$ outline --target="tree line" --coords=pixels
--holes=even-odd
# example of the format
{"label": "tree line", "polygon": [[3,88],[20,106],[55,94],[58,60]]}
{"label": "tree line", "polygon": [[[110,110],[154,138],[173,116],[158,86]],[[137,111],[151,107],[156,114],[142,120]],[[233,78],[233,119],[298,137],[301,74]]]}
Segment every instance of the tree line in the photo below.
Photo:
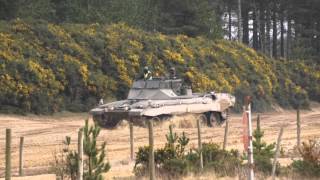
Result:
{"label": "tree line", "polygon": [[[124,22],[130,25],[150,31],[157,31],[166,34],[184,34],[192,37],[202,35],[213,39],[225,37],[231,40],[235,37],[241,36],[241,41],[257,50],[264,53],[273,58],[306,59],[315,59],[319,56],[320,44],[320,1],[316,0],[298,1],[300,0],[272,0],[268,1],[260,0],[151,0],[124,0],[120,1],[116,0],[18,0],[12,1],[0,0],[0,20],[9,20],[17,18],[34,19],[42,19],[50,22],[59,23],[94,23],[96,22],[106,24]],[[239,21],[242,26],[239,28]]]}
{"label": "tree line", "polygon": [[[228,39],[232,40],[232,28],[239,28],[237,23],[234,22],[241,21],[243,26],[240,28],[242,32],[242,36],[240,40],[245,44],[249,45],[255,49],[260,51],[276,59],[278,58],[299,59],[316,59],[319,54],[320,43],[319,39],[320,25],[319,27],[320,15],[320,1],[314,0],[303,1],[293,0],[273,0],[269,1],[259,0],[241,0],[241,15],[239,15],[239,4],[237,4],[237,0],[229,0],[225,2],[225,21],[227,21],[227,30],[226,30]],[[231,17],[236,16],[235,19]]]}

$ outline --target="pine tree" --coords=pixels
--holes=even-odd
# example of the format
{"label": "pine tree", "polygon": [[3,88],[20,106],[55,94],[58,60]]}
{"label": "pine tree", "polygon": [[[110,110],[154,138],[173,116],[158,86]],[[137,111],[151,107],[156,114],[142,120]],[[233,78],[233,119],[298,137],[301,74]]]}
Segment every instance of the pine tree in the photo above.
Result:
{"label": "pine tree", "polygon": [[257,169],[258,170],[267,174],[272,172],[272,163],[271,158],[273,158],[275,151],[275,143],[271,144],[268,144],[261,140],[264,135],[264,132],[261,130],[259,126],[258,126],[256,130],[254,131],[253,136],[254,137],[253,144],[254,162]]}
{"label": "pine tree", "polygon": [[17,17],[17,13],[19,6],[20,1],[18,0],[0,0],[0,20],[10,20]]}
{"label": "pine tree", "polygon": [[250,4],[249,0],[242,0],[241,5],[241,11],[242,23],[243,29],[242,27],[243,32],[242,41],[243,43],[249,45],[249,38],[250,40],[249,33],[249,18]]}
{"label": "pine tree", "polygon": [[258,44],[258,17],[257,4],[254,0],[253,5],[252,15],[253,25],[253,30],[252,41],[253,39],[252,47],[256,50],[258,50],[259,49]]}
{"label": "pine tree", "polygon": [[166,136],[167,142],[168,142],[168,146],[173,149],[174,149],[174,144],[177,140],[178,138],[177,134],[173,132],[173,129],[171,124],[169,127],[169,132]]}
{"label": "pine tree", "polygon": [[71,139],[71,137],[67,136],[66,135],[66,139],[63,142],[65,146],[63,149],[63,152],[66,153],[65,169],[66,173],[70,178],[71,180],[75,180],[77,178],[78,166],[78,153],[75,151],[70,149]]}
{"label": "pine tree", "polygon": [[88,159],[87,160],[87,170],[85,170],[84,175],[84,179],[87,180],[103,180],[102,173],[108,172],[110,168],[110,164],[109,163],[105,163],[105,155],[106,157],[105,150],[106,144],[104,141],[100,148],[97,147],[97,138],[100,132],[100,128],[96,123],[93,127],[88,125],[88,120],[85,121],[85,126],[83,130],[84,134],[84,152]]}
{"label": "pine tree", "polygon": [[278,9],[277,11],[278,5],[278,0],[273,0],[273,4],[272,7],[273,5],[272,14],[272,57],[276,59],[278,58],[277,47],[277,35],[278,31],[277,27],[278,13]]}
{"label": "pine tree", "polygon": [[177,152],[178,150],[177,156],[181,158],[184,154],[185,148],[189,142],[191,140],[185,135],[185,131],[184,133],[183,131],[182,136],[181,135],[178,139],[178,148]]}

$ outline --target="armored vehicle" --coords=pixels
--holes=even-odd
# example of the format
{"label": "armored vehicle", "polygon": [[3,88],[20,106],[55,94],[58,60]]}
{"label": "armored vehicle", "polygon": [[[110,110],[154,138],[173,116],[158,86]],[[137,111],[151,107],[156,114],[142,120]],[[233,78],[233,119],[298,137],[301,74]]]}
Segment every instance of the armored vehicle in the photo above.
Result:
{"label": "armored vehicle", "polygon": [[235,97],[226,93],[217,93],[213,92],[205,93],[192,93],[191,88],[185,87],[183,84],[181,79],[157,78],[153,78],[151,79],[141,79],[134,81],[128,95],[127,99],[104,104],[102,103],[89,112],[93,115],[93,119],[101,126],[105,128],[114,128],[123,120],[127,120],[139,125],[143,125],[146,120],[153,119],[161,121],[166,120],[173,116],[177,115],[194,114],[201,115],[206,124],[211,127],[222,123],[227,119],[228,113],[228,109],[235,104]]}

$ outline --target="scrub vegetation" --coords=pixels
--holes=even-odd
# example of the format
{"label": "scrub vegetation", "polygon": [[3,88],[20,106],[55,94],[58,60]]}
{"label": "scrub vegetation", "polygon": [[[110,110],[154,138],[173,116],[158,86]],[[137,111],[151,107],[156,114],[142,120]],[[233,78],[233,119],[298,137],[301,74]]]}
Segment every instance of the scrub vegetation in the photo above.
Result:
{"label": "scrub vegetation", "polygon": [[236,109],[240,109],[244,95],[251,94],[256,108],[261,111],[270,109],[272,104],[278,104],[288,108],[300,104],[307,107],[310,98],[316,101],[320,101],[320,73],[319,66],[310,65],[304,61],[288,60],[282,59],[274,60],[240,43],[224,40],[210,40],[201,36],[193,38],[182,35],[165,35],[161,33],[144,31],[122,23],[109,25],[101,25],[97,23],[89,25],[75,24],[65,24],[57,25],[41,21],[30,22],[18,19],[8,22],[1,22],[0,29],[0,99],[2,112],[30,112],[39,114],[51,113],[64,110],[73,111],[86,111],[97,103],[100,98],[107,100],[125,98],[132,81],[140,73],[142,66],[150,66],[154,77],[165,75],[170,67],[176,67],[179,77],[191,82],[194,91],[213,91],[235,93],[237,101]]}

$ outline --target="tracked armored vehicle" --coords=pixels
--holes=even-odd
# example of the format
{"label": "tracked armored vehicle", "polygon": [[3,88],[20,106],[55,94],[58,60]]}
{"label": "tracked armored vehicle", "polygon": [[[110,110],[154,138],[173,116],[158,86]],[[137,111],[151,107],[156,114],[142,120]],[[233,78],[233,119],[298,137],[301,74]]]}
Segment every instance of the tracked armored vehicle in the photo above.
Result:
{"label": "tracked armored vehicle", "polygon": [[212,92],[208,93],[192,93],[191,88],[184,87],[181,79],[152,78],[154,79],[146,80],[142,79],[134,81],[126,100],[117,101],[105,104],[101,104],[89,112],[93,115],[93,119],[102,127],[107,128],[114,128],[123,120],[127,120],[139,125],[143,125],[146,120],[153,119],[160,121],[166,120],[173,116],[177,115],[194,114],[201,115],[206,124],[211,127],[222,123],[227,119],[228,113],[228,109],[235,104],[235,97],[226,93],[216,93]]}

